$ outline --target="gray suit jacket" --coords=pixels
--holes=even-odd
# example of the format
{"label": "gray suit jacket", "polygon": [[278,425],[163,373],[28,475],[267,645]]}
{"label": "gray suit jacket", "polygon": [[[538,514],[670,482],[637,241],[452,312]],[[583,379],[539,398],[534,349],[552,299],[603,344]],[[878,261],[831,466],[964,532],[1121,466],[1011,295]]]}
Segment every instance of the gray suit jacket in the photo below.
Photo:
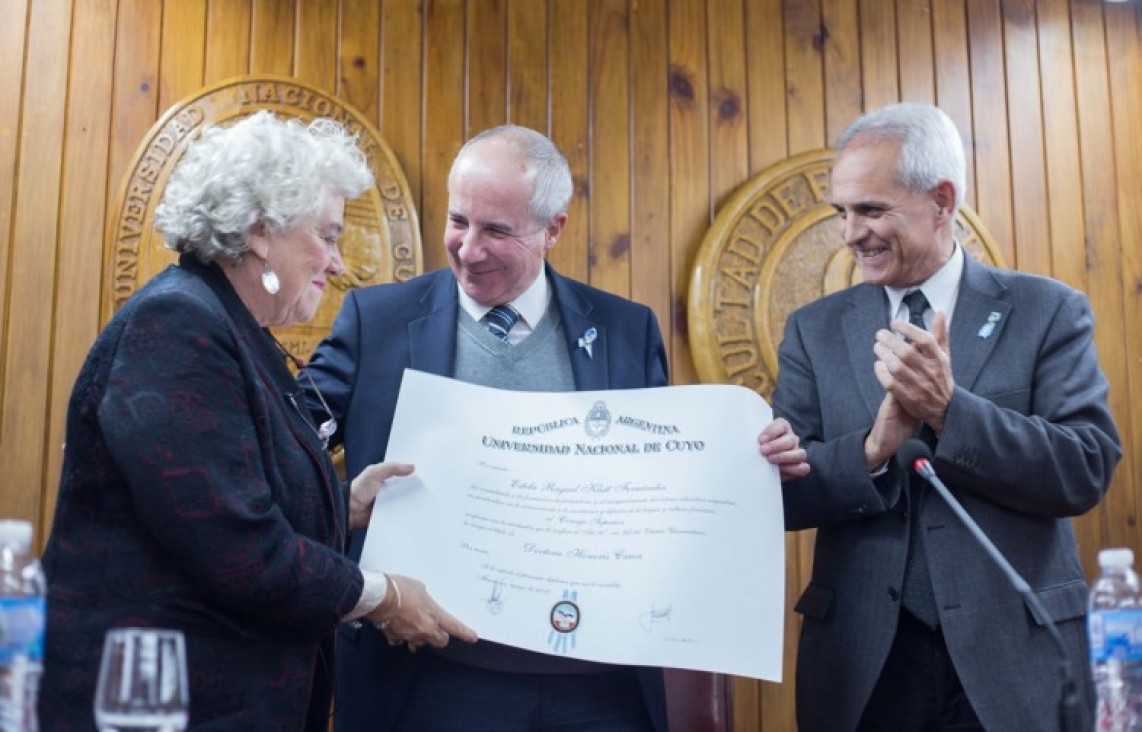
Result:
{"label": "gray suit jacket", "polygon": [[[790,316],[779,352],[780,371],[774,397],[775,412],[789,419],[808,451],[812,475],[784,485],[786,529],[818,528],[812,579],[795,608],[803,617],[797,674],[798,719],[801,732],[842,732],[855,729],[886,658],[896,631],[910,520],[922,520],[935,595],[947,646],[966,692],[984,727],[999,732],[1056,730],[1060,679],[1056,646],[1003,575],[938,496],[928,494],[919,511],[906,511],[903,472],[894,464],[874,480],[865,466],[862,445],[884,393],[873,372],[875,331],[887,326],[887,300],[882,287],[859,285],[810,304]],[[1104,495],[1122,450],[1107,404],[1108,386],[1097,362],[1089,302],[1083,294],[1051,279],[988,267],[967,258],[952,325],[950,351],[956,386],[932,463],[942,479],[1032,588],[1060,629],[1089,705],[1091,695],[1085,628],[1087,590],[1069,518],[1093,508]]]}

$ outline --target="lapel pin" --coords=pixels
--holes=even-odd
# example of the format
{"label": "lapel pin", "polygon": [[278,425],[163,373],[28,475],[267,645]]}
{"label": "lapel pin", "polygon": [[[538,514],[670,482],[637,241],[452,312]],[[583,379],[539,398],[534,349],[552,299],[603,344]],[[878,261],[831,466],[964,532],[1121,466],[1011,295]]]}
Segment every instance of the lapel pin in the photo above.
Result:
{"label": "lapel pin", "polygon": [[985,339],[990,337],[994,331],[997,324],[1000,320],[1002,316],[999,312],[993,311],[988,315],[986,322],[982,325],[977,333],[978,337]]}
{"label": "lapel pin", "polygon": [[579,348],[585,349],[589,358],[593,358],[593,344],[598,337],[598,333],[595,327],[589,327],[578,340],[578,344]]}

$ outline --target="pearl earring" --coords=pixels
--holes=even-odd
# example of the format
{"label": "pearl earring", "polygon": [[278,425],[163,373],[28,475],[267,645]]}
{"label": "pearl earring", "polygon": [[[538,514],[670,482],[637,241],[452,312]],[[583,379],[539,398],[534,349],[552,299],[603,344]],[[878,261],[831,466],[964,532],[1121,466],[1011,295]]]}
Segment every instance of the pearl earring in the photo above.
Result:
{"label": "pearl earring", "polygon": [[265,262],[261,276],[261,282],[264,289],[271,295],[276,295],[280,289],[280,281],[276,273],[272,270],[267,262]]}

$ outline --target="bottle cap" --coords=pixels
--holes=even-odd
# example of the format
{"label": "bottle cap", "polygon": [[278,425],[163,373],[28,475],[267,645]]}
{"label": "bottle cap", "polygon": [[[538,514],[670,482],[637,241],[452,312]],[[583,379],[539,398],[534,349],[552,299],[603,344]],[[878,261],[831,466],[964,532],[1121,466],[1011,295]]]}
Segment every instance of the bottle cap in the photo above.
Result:
{"label": "bottle cap", "polygon": [[25,552],[30,547],[33,534],[33,529],[31,523],[25,520],[6,519],[0,521],[0,545],[9,545]]}
{"label": "bottle cap", "polygon": [[1100,567],[1132,567],[1134,559],[1134,554],[1132,548],[1111,548],[1101,550],[1098,555],[1098,562]]}

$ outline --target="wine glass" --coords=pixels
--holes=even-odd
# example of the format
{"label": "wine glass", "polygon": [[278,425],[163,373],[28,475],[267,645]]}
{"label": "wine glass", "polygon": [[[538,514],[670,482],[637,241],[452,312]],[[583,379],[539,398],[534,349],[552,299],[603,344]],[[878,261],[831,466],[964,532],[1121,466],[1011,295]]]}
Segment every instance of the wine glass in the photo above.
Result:
{"label": "wine glass", "polygon": [[94,705],[95,720],[101,732],[123,732],[127,730],[154,732],[184,732],[188,723],[188,706],[189,700],[184,636],[180,631],[149,628],[112,628],[106,633]]}

